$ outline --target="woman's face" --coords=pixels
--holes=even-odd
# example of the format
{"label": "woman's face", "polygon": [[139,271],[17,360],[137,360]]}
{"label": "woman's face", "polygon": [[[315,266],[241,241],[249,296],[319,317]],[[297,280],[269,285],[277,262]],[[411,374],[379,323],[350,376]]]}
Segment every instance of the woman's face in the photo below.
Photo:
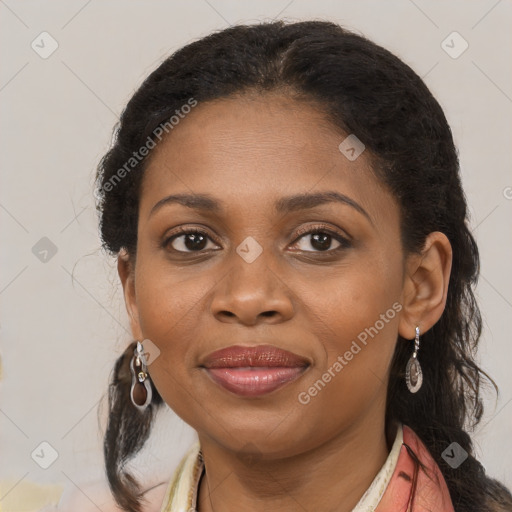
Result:
{"label": "woman's face", "polygon": [[[250,445],[269,457],[285,456],[309,450],[370,420],[384,417],[388,372],[400,326],[400,312],[404,291],[404,261],[400,238],[399,209],[395,200],[370,172],[368,154],[338,149],[346,136],[335,130],[314,107],[274,94],[233,98],[197,105],[153,151],[143,182],[140,201],[136,265],[124,288],[137,340],[149,339],[161,351],[149,367],[150,376],[166,403],[202,436],[236,452]],[[252,371],[240,366],[214,370],[203,367],[211,353],[235,345],[243,347],[272,346],[296,354],[297,361],[280,362],[287,368],[260,368]],[[178,195],[192,196],[188,206],[167,198]],[[233,356],[216,361],[219,366],[233,365]],[[208,203],[191,199],[208,195]],[[201,232],[187,235],[180,232],[191,229]]]}

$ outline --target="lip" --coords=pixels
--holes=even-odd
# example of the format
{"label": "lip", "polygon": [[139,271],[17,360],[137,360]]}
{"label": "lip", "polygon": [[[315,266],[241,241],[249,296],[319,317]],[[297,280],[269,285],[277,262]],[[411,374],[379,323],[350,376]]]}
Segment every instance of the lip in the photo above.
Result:
{"label": "lip", "polygon": [[251,347],[234,345],[209,354],[201,366],[207,373],[213,381],[227,390],[241,396],[260,396],[274,391],[299,378],[309,366],[309,361],[305,358],[291,352],[269,345],[262,345]]}

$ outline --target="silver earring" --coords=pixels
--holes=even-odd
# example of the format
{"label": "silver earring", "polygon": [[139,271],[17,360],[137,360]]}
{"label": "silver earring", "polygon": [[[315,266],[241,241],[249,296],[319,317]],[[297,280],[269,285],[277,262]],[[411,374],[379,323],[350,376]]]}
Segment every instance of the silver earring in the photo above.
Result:
{"label": "silver earring", "polygon": [[414,351],[407,364],[406,369],[406,383],[408,388],[411,393],[415,393],[421,388],[423,380],[422,370],[419,362],[417,358],[420,343],[419,338],[420,332],[419,327],[416,327],[415,346]]}
{"label": "silver earring", "polygon": [[132,376],[132,382],[130,392],[130,397],[133,404],[137,409],[143,412],[151,402],[152,398],[152,390],[147,369],[146,361],[141,342],[137,341],[137,345],[134,351],[134,355],[130,362],[130,368]]}

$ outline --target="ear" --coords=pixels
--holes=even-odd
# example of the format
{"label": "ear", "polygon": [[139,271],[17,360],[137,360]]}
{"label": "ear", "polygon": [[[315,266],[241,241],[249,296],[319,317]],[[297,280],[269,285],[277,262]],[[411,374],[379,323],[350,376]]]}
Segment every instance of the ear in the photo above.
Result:
{"label": "ear", "polygon": [[406,261],[406,272],[402,296],[403,309],[401,315],[399,325],[399,335],[406,339],[413,339],[415,335],[415,326],[420,327],[420,334],[428,331],[440,318],[445,308],[452,263],[452,250],[450,242],[445,234],[437,231],[430,233],[427,237],[421,254],[411,254]]}
{"label": "ear", "polygon": [[136,340],[143,340],[142,332],[140,326],[135,289],[135,274],[133,262],[126,250],[123,249],[119,252],[117,264],[118,273],[122,284],[125,304],[130,320],[130,324],[133,338]]}

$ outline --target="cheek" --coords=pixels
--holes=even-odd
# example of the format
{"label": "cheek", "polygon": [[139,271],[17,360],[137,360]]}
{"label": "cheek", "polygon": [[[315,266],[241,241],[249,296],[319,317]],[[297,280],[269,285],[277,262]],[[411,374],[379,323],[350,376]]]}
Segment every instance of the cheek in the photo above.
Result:
{"label": "cheek", "polygon": [[321,330],[329,352],[337,350],[343,351],[347,345],[360,334],[377,323],[377,329],[384,337],[388,335],[392,324],[395,328],[396,309],[401,306],[392,307],[401,297],[401,269],[397,262],[381,256],[376,258],[370,254],[366,258],[364,254],[357,261],[342,268],[335,275],[331,274],[321,281],[316,288],[303,282],[303,297],[307,298],[307,308],[311,313],[317,329]]}
{"label": "cheek", "polygon": [[142,261],[138,261],[140,273],[136,288],[140,326],[145,339],[151,340],[160,350],[159,355],[148,368],[149,374],[165,403],[187,422],[193,424],[197,420],[190,406],[192,390],[190,384],[191,372],[196,363],[196,353],[202,342],[198,337],[198,325],[200,321],[200,305],[209,286],[205,279],[190,278],[186,279],[168,270],[160,269],[154,263],[145,267]]}
{"label": "cheek", "polygon": [[195,277],[191,272],[185,279],[182,270],[180,275],[177,271],[166,268],[161,268],[158,263],[153,261],[146,264],[142,259],[137,262],[136,291],[139,319],[141,328],[144,338],[150,339],[160,349],[159,364],[154,367],[152,371],[156,371],[159,366],[163,366],[173,373],[179,374],[183,372],[185,368],[193,366],[195,362],[194,355],[203,341],[198,338],[198,326],[204,313],[200,310],[204,303],[205,293],[216,283],[212,278],[211,282],[203,275]]}
{"label": "cheek", "polygon": [[361,258],[357,264],[342,270],[336,278],[325,279],[316,290],[303,295],[309,298],[305,309],[310,313],[309,321],[315,337],[320,341],[323,354],[317,361],[306,383],[304,401],[310,400],[319,404],[336,403],[342,396],[346,408],[354,411],[368,403],[376,394],[384,392],[387,382],[387,374],[397,339],[399,313],[403,307],[399,302],[401,287],[401,271],[397,262],[391,264],[383,255],[370,261]]}

